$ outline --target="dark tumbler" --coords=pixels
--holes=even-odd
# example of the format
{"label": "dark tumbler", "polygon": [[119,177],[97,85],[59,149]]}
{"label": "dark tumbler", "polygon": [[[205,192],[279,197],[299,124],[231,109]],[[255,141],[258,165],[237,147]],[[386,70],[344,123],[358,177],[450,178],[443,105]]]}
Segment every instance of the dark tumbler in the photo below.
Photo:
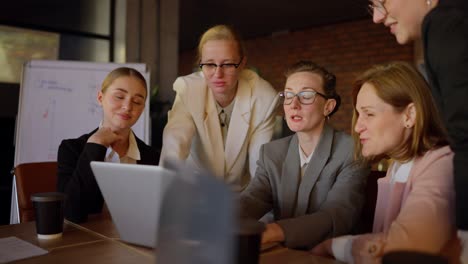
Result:
{"label": "dark tumbler", "polygon": [[36,227],[38,238],[43,239],[51,239],[61,237],[63,231],[64,213],[64,202],[65,196],[63,193],[55,192],[48,192],[46,193],[37,193],[32,195],[31,198],[35,212],[36,223]]}
{"label": "dark tumbler", "polygon": [[254,220],[250,220],[242,219],[239,223],[239,230],[237,236],[237,264],[258,264],[261,242],[262,233],[265,229],[265,225],[262,223]]}

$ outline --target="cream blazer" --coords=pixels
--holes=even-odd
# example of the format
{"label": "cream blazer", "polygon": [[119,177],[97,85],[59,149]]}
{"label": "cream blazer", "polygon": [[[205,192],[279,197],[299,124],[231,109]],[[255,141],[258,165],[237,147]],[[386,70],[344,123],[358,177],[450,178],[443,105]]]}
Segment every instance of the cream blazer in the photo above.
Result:
{"label": "cream blazer", "polygon": [[163,133],[163,144],[160,163],[164,166],[164,160],[169,159],[186,160],[189,164],[198,168],[208,169],[227,183],[236,191],[242,190],[249,182],[256,169],[256,163],[261,145],[270,141],[272,137],[278,99],[277,93],[269,83],[250,70],[243,70],[240,76],[225,147],[223,145],[223,139],[215,100],[211,91],[207,86],[202,72],[198,72],[185,76],[177,78],[173,86],[176,96],[172,109],[168,112],[168,122]]}

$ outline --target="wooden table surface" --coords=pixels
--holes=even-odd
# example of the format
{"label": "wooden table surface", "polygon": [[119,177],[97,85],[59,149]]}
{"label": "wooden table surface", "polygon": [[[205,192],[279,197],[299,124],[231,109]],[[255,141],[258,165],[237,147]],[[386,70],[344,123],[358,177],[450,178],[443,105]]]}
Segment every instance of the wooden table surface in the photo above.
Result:
{"label": "wooden table surface", "polygon": [[[64,232],[61,238],[53,240],[41,240],[37,238],[35,226],[35,222],[31,222],[13,225],[0,226],[0,238],[13,236],[31,243],[49,251],[46,255],[20,260],[13,263],[65,263],[69,264],[80,263],[113,263],[117,264],[122,263],[156,263],[154,249],[132,245],[120,241],[118,232],[110,218],[95,217],[83,224],[79,225],[66,221],[64,225]],[[310,255],[308,252],[288,249],[279,245],[262,252],[260,256],[260,264],[281,264],[285,263],[292,264],[338,264],[339,262]]]}

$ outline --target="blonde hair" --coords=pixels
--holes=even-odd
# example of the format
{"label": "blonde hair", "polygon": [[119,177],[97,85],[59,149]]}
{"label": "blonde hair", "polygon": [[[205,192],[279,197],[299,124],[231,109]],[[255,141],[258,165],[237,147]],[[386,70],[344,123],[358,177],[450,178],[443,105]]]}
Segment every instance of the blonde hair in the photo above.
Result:
{"label": "blonde hair", "polygon": [[362,147],[359,139],[359,135],[354,129],[359,115],[356,109],[356,104],[357,96],[364,83],[372,84],[378,97],[386,103],[391,105],[397,113],[402,113],[410,103],[414,104],[416,111],[416,117],[414,127],[411,135],[406,142],[402,142],[400,149],[396,149],[390,153],[386,153],[385,155],[400,161],[407,161],[417,156],[421,156],[428,150],[448,144],[446,132],[436,107],[427,83],[421,74],[409,64],[405,62],[394,62],[387,64],[374,66],[357,78],[353,86],[352,95],[354,110],[352,122],[352,134],[354,141],[354,155],[356,159],[371,161],[382,157],[374,157],[364,158],[361,153]]}
{"label": "blonde hair", "polygon": [[216,25],[207,30],[201,37],[198,45],[197,64],[201,62],[202,52],[203,47],[208,41],[213,40],[226,40],[233,41],[237,43],[238,51],[241,59],[246,55],[245,48],[243,44],[239,33],[233,28],[229,26],[225,25]]}
{"label": "blonde hair", "polygon": [[145,89],[146,94],[145,95],[145,99],[146,97],[148,92],[147,90],[147,86],[146,81],[142,74],[138,71],[132,68],[125,67],[121,67],[115,69],[108,74],[104,80],[101,86],[101,93],[105,93],[107,89],[117,78],[125,76],[132,77],[141,82],[141,83]]}

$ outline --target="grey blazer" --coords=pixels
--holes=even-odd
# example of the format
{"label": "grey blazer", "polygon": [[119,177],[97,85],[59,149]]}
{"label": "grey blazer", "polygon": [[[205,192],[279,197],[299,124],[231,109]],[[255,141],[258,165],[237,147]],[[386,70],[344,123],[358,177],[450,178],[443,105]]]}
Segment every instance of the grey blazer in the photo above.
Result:
{"label": "grey blazer", "polygon": [[322,135],[302,179],[300,175],[300,161],[297,134],[264,144],[261,148],[255,176],[249,185],[240,195],[240,211],[241,217],[245,217],[259,219],[266,213],[273,210],[275,222],[281,226],[285,235],[285,246],[293,248],[310,248],[328,238],[350,233],[357,221],[361,211],[364,200],[364,189],[370,169],[353,161],[353,145],[351,137],[343,132],[336,131],[332,127],[325,125]]}

